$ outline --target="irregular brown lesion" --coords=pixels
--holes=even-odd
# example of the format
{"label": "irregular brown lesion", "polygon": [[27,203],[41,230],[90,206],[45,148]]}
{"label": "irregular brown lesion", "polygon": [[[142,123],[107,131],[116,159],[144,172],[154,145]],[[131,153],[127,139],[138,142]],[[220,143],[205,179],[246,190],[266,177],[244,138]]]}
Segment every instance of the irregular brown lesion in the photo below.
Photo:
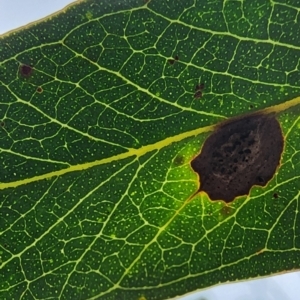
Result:
{"label": "irregular brown lesion", "polygon": [[208,138],[205,142],[202,148],[201,153],[192,160],[191,165],[194,171],[200,175],[200,185],[199,192],[203,191],[207,193],[211,200],[222,200],[226,202],[231,202],[238,196],[244,195],[248,194],[253,185],[264,186],[270,181],[279,165],[284,143],[282,131],[275,115],[253,114],[221,124]]}
{"label": "irregular brown lesion", "polygon": [[174,58],[170,59],[168,59],[168,63],[171,65],[172,65],[177,61],[179,60],[179,56],[177,55],[175,55]]}

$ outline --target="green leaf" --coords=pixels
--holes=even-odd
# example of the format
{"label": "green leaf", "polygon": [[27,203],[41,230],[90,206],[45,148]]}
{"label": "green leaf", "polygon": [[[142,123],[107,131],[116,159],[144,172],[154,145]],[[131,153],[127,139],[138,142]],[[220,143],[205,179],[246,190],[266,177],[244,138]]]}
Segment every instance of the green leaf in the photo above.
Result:
{"label": "green leaf", "polygon": [[[183,1],[153,0],[97,1],[81,1],[58,14],[35,24],[1,36],[0,41],[0,151],[1,250],[0,299],[165,299],[223,282],[257,277],[299,268],[300,240],[299,192],[300,188],[299,98],[300,74],[299,66],[300,46],[299,3],[283,0],[279,2],[259,1]],[[189,164],[199,152],[204,141],[219,122],[253,111],[275,113],[282,127],[285,144],[280,166],[272,180],[265,187],[254,186],[248,196],[240,196],[227,205],[222,201],[211,201],[204,192],[190,198],[199,188],[198,177]],[[203,83],[202,95],[194,89]]]}

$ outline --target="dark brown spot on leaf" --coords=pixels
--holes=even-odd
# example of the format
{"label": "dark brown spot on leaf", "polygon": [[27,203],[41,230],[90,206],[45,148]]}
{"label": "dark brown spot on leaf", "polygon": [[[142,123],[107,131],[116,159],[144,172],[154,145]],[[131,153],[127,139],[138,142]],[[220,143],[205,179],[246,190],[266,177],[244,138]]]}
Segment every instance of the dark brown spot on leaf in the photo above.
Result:
{"label": "dark brown spot on leaf", "polygon": [[173,65],[175,62],[179,60],[179,58],[177,54],[173,59],[170,59],[168,60],[169,64]]}
{"label": "dark brown spot on leaf", "polygon": [[197,86],[196,84],[195,91],[202,91],[204,88],[204,84],[202,83],[199,83]]}
{"label": "dark brown spot on leaf", "polygon": [[284,143],[282,132],[279,123],[274,115],[255,114],[224,123],[220,126],[208,137],[203,146],[200,154],[192,160],[191,165],[194,171],[199,174],[200,180],[200,185],[199,192],[203,191],[207,193],[211,200],[222,200],[226,202],[231,202],[238,196],[244,195],[248,194],[253,185],[265,186],[275,173],[280,161]]}
{"label": "dark brown spot on leaf", "polygon": [[5,125],[4,121],[1,121],[0,124],[1,127],[5,127]]}
{"label": "dark brown spot on leaf", "polygon": [[42,87],[38,86],[40,87],[37,87],[36,91],[39,93],[42,93],[43,91]]}
{"label": "dark brown spot on leaf", "polygon": [[201,98],[202,96],[202,92],[201,91],[197,91],[194,95],[194,98]]}
{"label": "dark brown spot on leaf", "polygon": [[195,90],[194,98],[200,98],[202,97],[202,93],[204,88],[204,84],[202,83],[200,83],[196,85]]}
{"label": "dark brown spot on leaf", "polygon": [[30,65],[28,65],[24,64],[20,66],[19,69],[20,75],[24,77],[30,77],[32,75],[33,71],[33,67]]}
{"label": "dark brown spot on leaf", "polygon": [[277,199],[279,197],[278,193],[274,193],[273,196],[273,197]]}

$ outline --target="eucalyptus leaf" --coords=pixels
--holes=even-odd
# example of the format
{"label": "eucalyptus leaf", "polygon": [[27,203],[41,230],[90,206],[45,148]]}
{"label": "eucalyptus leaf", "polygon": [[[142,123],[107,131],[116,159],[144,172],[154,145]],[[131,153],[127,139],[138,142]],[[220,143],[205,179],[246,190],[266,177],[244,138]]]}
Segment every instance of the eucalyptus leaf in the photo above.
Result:
{"label": "eucalyptus leaf", "polygon": [[[299,112],[300,74],[300,29],[299,2],[286,0],[277,1],[169,0],[82,0],[50,17],[0,37],[0,276],[0,299],[132,299],[139,300],[166,299],[224,282],[254,278],[300,268],[300,224],[299,205],[300,183],[300,116]],[[276,117],[282,131],[284,146],[279,165],[272,179],[262,186],[254,185],[248,194],[237,197],[232,201],[213,200],[203,191],[199,193],[199,177],[191,165],[207,138],[221,124],[255,112]]]}

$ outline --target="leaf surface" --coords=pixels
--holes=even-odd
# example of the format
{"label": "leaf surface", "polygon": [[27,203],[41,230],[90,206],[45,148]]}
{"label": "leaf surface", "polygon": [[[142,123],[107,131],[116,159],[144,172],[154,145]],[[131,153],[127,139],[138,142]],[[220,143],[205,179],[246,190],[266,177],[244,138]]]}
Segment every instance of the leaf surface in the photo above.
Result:
{"label": "leaf surface", "polygon": [[[4,299],[165,299],[223,282],[257,277],[299,268],[300,242],[299,192],[300,188],[299,97],[300,72],[299,68],[300,46],[299,4],[283,0],[279,2],[259,1],[167,1],[151,0],[99,1],[85,0],[45,20],[2,36],[0,40],[0,155],[1,167],[0,178],[1,250],[0,295]],[[198,154],[205,139],[219,122],[253,111],[275,113],[282,127],[285,143],[280,167],[266,187],[253,187],[248,196],[239,197],[229,204],[219,201],[210,201],[205,193],[201,193],[190,199],[199,187],[199,179],[190,166],[191,160]]]}

